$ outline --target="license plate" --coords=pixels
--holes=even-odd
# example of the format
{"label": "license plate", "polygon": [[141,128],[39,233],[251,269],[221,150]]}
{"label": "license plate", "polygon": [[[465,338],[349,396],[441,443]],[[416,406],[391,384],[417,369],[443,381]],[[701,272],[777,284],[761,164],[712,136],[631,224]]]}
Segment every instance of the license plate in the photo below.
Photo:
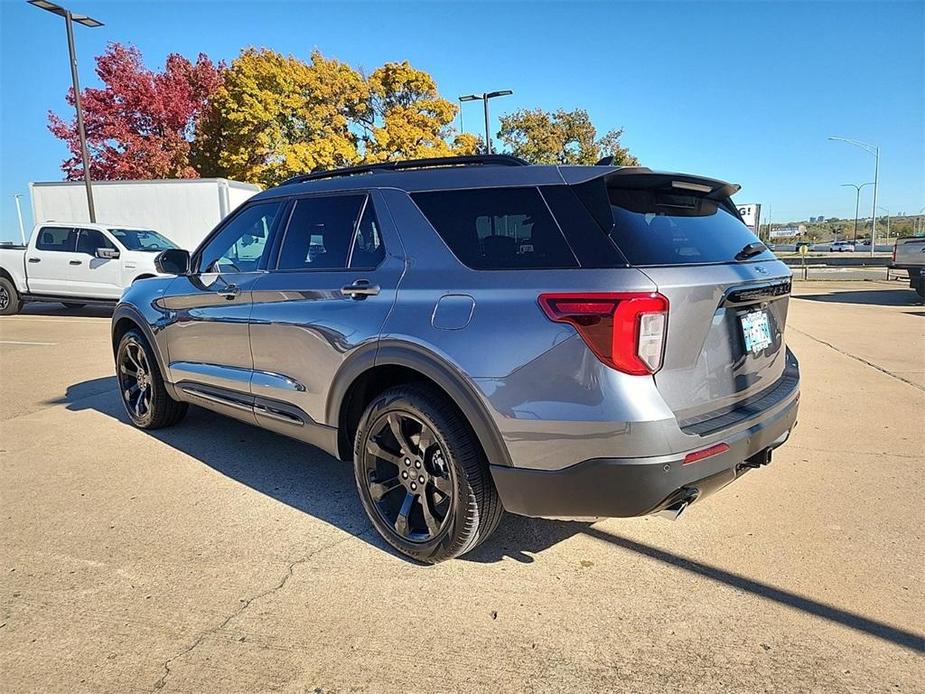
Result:
{"label": "license plate", "polygon": [[763,310],[750,312],[740,317],[743,330],[745,349],[753,354],[758,354],[772,344],[772,340],[769,321],[767,313]]}

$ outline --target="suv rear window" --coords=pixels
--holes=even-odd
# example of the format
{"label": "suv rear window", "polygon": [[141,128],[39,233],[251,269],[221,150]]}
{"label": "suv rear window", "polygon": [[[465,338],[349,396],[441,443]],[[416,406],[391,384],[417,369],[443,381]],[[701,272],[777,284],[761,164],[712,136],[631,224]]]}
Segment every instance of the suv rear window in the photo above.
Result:
{"label": "suv rear window", "polygon": [[[613,219],[610,237],[632,265],[661,265],[735,262],[735,256],[746,246],[759,240],[721,201],[708,199],[700,196],[672,191],[609,188],[608,193]],[[774,257],[770,251],[766,250],[749,260],[768,260]]]}
{"label": "suv rear window", "polygon": [[576,268],[579,264],[536,188],[493,188],[485,189],[430,192],[411,194],[414,201],[455,255],[468,267],[480,270]]}

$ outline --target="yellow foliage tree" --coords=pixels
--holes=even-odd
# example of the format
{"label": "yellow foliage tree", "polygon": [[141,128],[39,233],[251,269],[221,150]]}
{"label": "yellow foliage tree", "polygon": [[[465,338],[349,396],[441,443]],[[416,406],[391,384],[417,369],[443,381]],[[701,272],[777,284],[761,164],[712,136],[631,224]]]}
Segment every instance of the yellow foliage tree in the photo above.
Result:
{"label": "yellow foliage tree", "polygon": [[358,137],[350,128],[352,121],[365,114],[368,107],[368,93],[364,77],[347,65],[313,52],[309,63],[265,49],[247,49],[232,62],[225,73],[223,84],[211,98],[210,107],[201,124],[193,156],[201,175],[227,177],[272,186],[289,176],[308,171],[346,166],[358,161]]}
{"label": "yellow foliage tree", "polygon": [[452,145],[447,142],[458,107],[439,95],[434,79],[426,72],[416,69],[407,61],[384,64],[368,77],[369,105],[365,116],[360,119],[364,129],[365,160],[372,162],[445,156],[473,153],[478,141],[472,135],[458,135]]}
{"label": "yellow foliage tree", "polygon": [[569,111],[562,109],[550,113],[538,108],[522,110],[500,117],[501,129],[498,136],[512,154],[535,164],[593,164],[605,156],[612,156],[616,165],[638,165],[638,160],[619,142],[624,130],[612,130],[599,138],[587,111],[580,109]]}
{"label": "yellow foliage tree", "polygon": [[219,176],[271,186],[299,173],[336,168],[358,163],[478,153],[481,141],[472,134],[455,134],[451,126],[458,106],[440,96],[432,76],[406,62],[386,63],[366,77],[348,65],[314,51],[309,62],[266,49],[245,49],[224,71],[222,84],[215,92],[198,125],[191,158],[201,176]]}

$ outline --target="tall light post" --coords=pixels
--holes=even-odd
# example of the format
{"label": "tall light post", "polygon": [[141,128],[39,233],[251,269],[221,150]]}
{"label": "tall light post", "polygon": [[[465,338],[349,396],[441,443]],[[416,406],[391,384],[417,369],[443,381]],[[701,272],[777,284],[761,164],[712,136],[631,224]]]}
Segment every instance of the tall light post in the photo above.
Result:
{"label": "tall light post", "polygon": [[879,167],[879,146],[852,139],[835,136],[830,136],[827,140],[834,141],[841,141],[859,147],[863,149],[875,157],[875,175],[873,185],[872,220],[871,246],[870,255],[874,255],[876,243],[876,215],[878,191]]}
{"label": "tall light post", "polygon": [[65,18],[72,82],[74,93],[78,132],[80,142],[82,162],[90,222],[96,222],[95,212],[90,175],[90,167],[81,101],[76,54],[73,31],[73,22],[92,28],[103,26],[102,22],[84,15],[74,14],[69,10],[46,0],[27,0],[30,4]]}
{"label": "tall light post", "polygon": [[890,228],[891,214],[890,210],[882,206],[877,208],[887,213],[887,243],[889,243],[890,235]]}
{"label": "tall light post", "polygon": [[472,94],[458,97],[460,102],[482,100],[484,108],[485,134],[485,154],[491,154],[492,149],[490,133],[489,116],[489,99],[513,94],[513,90],[501,90],[479,94]]}
{"label": "tall light post", "polygon": [[857,190],[856,201],[856,210],[854,226],[854,236],[853,241],[857,243],[857,235],[859,212],[859,198],[861,189],[866,186],[873,185],[873,182],[868,182],[860,185],[851,183],[840,184],[844,187],[853,187]]}
{"label": "tall light post", "polygon": [[23,195],[16,193],[18,194],[14,194],[15,203],[18,217],[19,227],[21,239],[24,246],[26,245],[26,239],[22,215],[21,208],[20,200]]}

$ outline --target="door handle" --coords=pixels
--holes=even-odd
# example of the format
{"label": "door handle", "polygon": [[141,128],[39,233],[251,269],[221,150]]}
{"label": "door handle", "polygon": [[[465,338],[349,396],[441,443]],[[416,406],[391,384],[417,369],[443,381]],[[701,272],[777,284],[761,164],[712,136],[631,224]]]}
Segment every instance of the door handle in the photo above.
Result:
{"label": "door handle", "polygon": [[231,284],[224,289],[217,292],[218,295],[223,297],[227,300],[234,300],[239,293],[239,289],[237,285]]}
{"label": "door handle", "polygon": [[368,296],[374,296],[379,294],[381,288],[377,285],[372,285],[368,280],[360,279],[347,286],[341,288],[343,294],[350,296],[355,299],[362,299]]}
{"label": "door handle", "polygon": [[29,263],[36,263],[41,262],[41,259],[40,258],[30,257],[28,260]]}
{"label": "door handle", "polygon": [[69,265],[75,266],[77,265],[81,265],[83,261],[79,260],[71,260],[70,262],[69,260]]}

